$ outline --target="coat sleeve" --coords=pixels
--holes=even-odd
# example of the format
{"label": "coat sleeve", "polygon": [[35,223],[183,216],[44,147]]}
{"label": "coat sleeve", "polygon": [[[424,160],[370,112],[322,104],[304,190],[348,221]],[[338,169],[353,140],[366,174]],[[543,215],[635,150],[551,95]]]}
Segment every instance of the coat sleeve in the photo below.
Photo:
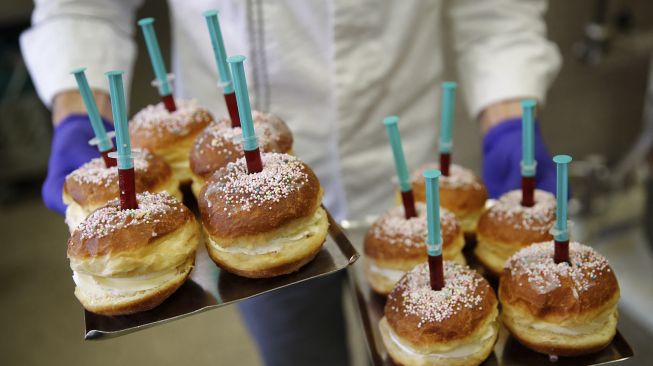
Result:
{"label": "coat sleeve", "polygon": [[450,15],[453,28],[453,39],[461,88],[466,98],[468,109],[476,118],[483,109],[492,104],[504,100],[527,97],[534,98],[543,103],[548,89],[560,68],[561,58],[557,47],[546,38],[546,25],[544,20],[547,4],[544,0],[455,0],[451,2]]}
{"label": "coat sleeve", "polygon": [[131,85],[132,68],[136,53],[136,45],[133,38],[135,27],[135,12],[143,0],[36,0],[31,25],[20,37],[21,51],[41,99],[49,107],[55,95],[63,90],[77,89],[75,78],[69,74],[71,70],[78,67],[87,67],[86,73],[90,86],[95,89],[108,90],[108,86],[104,72],[116,69],[125,71],[125,86]]}

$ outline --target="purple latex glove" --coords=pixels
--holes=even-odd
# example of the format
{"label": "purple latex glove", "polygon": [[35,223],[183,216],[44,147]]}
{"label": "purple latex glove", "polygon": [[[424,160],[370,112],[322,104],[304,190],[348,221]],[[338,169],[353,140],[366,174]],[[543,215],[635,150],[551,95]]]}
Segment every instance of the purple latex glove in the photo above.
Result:
{"label": "purple latex glove", "polygon": [[[42,196],[45,206],[51,210],[61,214],[65,212],[66,206],[62,200],[62,192],[65,178],[68,174],[93,158],[101,157],[97,147],[89,145],[88,141],[95,137],[88,116],[83,114],[70,114],[54,129],[46,179],[42,187]],[[113,124],[103,120],[104,125],[107,131],[113,131]]]}
{"label": "purple latex glove", "polygon": [[[521,142],[522,121],[520,117],[504,121],[489,130],[483,140],[483,176],[490,198],[497,198],[504,193],[521,187],[521,174],[520,163],[522,155]],[[540,133],[539,124],[535,122],[535,136],[534,140],[535,158],[537,162],[536,175],[536,187],[555,194],[556,184],[556,168]]]}

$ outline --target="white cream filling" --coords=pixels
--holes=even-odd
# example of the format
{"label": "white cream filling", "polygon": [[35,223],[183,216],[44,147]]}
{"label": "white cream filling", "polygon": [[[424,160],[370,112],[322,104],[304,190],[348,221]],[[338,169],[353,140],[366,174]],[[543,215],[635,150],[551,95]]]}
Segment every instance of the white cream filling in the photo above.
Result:
{"label": "white cream filling", "polygon": [[471,232],[475,231],[480,217],[480,214],[474,213],[464,217],[458,217],[461,227],[462,228],[464,232]]}
{"label": "white cream filling", "polygon": [[180,159],[178,160],[174,160],[169,162],[169,164],[173,170],[180,170],[189,169],[189,162],[188,160]]}
{"label": "white cream filling", "polygon": [[403,276],[407,272],[400,270],[387,268],[383,268],[377,265],[373,260],[369,260],[369,268],[370,272],[386,277],[389,280],[395,283],[399,281]]}
{"label": "white cream filling", "polygon": [[423,360],[442,358],[463,358],[481,351],[486,341],[494,336],[495,331],[493,326],[489,326],[486,331],[480,339],[471,343],[463,344],[448,351],[439,353],[422,353],[412,347],[399,339],[395,332],[391,328],[384,317],[380,324],[381,331],[386,333],[390,340],[403,352],[415,357],[421,358]]}
{"label": "white cream filling", "polygon": [[73,280],[77,286],[86,291],[95,291],[100,290],[116,294],[130,293],[149,290],[159,287],[168,282],[173,280],[178,273],[177,268],[139,276],[127,277],[102,277],[73,271]]}
{"label": "white cream filling", "polygon": [[212,246],[217,250],[228,253],[234,254],[257,255],[280,252],[283,248],[285,246],[312,236],[317,234],[320,230],[320,225],[321,213],[318,209],[311,219],[310,224],[306,226],[300,231],[279,237],[273,239],[264,244],[254,246],[248,245],[235,245],[227,247],[222,246],[210,237],[209,240]]}
{"label": "white cream filling", "polygon": [[180,161],[174,160],[176,161],[169,161],[169,164],[174,174],[179,181],[180,182],[186,182],[191,180],[190,166],[188,160],[184,160]]}
{"label": "white cream filling", "polygon": [[71,234],[78,225],[90,214],[86,212],[78,203],[72,203],[67,206],[65,214],[65,222],[68,226]]}
{"label": "white cream filling", "polygon": [[598,317],[589,323],[571,327],[562,326],[547,322],[539,321],[530,323],[528,326],[534,329],[558,334],[575,336],[580,335],[592,334],[603,328],[607,324],[612,313],[609,313]]}

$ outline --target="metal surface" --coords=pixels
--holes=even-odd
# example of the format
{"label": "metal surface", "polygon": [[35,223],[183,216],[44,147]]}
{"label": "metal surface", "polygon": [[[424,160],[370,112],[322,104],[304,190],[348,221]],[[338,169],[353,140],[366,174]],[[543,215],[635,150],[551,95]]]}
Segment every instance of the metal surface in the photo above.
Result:
{"label": "metal surface", "polygon": [[[493,352],[482,366],[512,366],[523,365],[536,366],[540,365],[579,366],[601,365],[625,360],[633,356],[633,350],[619,332],[609,346],[600,352],[589,355],[577,357],[560,357],[553,363],[548,356],[534,352],[523,346],[513,338],[505,328],[501,327],[498,339]],[[373,366],[390,366],[395,364],[389,356],[383,343],[379,329],[378,324],[383,315],[386,298],[372,291],[364,277],[362,264],[348,268],[349,279],[351,287],[354,292],[360,322],[364,330],[369,356]],[[343,224],[351,241],[362,253],[361,243],[369,223],[362,223],[348,222]],[[472,256],[468,255],[472,252],[467,249],[464,253],[469,265],[473,268],[478,265]],[[494,287],[497,280],[491,278],[490,282]]]}
{"label": "metal surface", "polygon": [[339,271],[354,263],[358,259],[359,255],[349,241],[338,224],[329,215],[330,227],[327,239],[322,249],[312,261],[297,272],[291,274],[268,279],[248,279],[231,274],[222,270],[212,262],[203,245],[198,251],[196,258],[196,266],[189,280],[161,305],[149,311],[125,316],[102,316],[85,311],[85,339],[103,339],[120,336],[179,319],[205,311],[236,303],[243,300],[289,286],[296,283],[323,276]]}
{"label": "metal surface", "polygon": [[532,351],[519,343],[515,338],[511,337],[506,329],[502,326],[499,337],[494,349],[494,354],[499,361],[498,365],[505,366],[520,365],[539,366],[537,365],[576,366],[603,365],[623,361],[633,356],[633,350],[623,337],[619,331],[610,345],[601,351],[592,354],[574,357],[560,357],[555,361],[550,361],[549,356]]}

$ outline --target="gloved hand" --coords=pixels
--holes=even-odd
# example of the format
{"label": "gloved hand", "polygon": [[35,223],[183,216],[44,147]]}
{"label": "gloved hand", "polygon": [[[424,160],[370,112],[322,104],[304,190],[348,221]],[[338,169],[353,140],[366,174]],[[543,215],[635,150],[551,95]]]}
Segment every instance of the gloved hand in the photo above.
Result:
{"label": "gloved hand", "polygon": [[[84,114],[71,114],[64,119],[54,130],[48,166],[48,171],[46,179],[42,187],[42,197],[46,207],[61,214],[65,212],[66,207],[62,200],[62,192],[65,178],[68,174],[93,158],[100,157],[100,154],[96,146],[89,145],[88,141],[95,137],[88,116]],[[107,131],[113,131],[113,124],[103,120],[103,123]]]}
{"label": "gloved hand", "polygon": [[[483,176],[490,198],[497,198],[504,193],[521,187],[521,171],[520,164],[522,155],[521,140],[522,123],[521,118],[514,118],[502,122],[489,130],[483,140]],[[555,194],[556,186],[556,168],[540,133],[539,124],[535,123],[534,151],[537,163],[536,172],[536,187]]]}

